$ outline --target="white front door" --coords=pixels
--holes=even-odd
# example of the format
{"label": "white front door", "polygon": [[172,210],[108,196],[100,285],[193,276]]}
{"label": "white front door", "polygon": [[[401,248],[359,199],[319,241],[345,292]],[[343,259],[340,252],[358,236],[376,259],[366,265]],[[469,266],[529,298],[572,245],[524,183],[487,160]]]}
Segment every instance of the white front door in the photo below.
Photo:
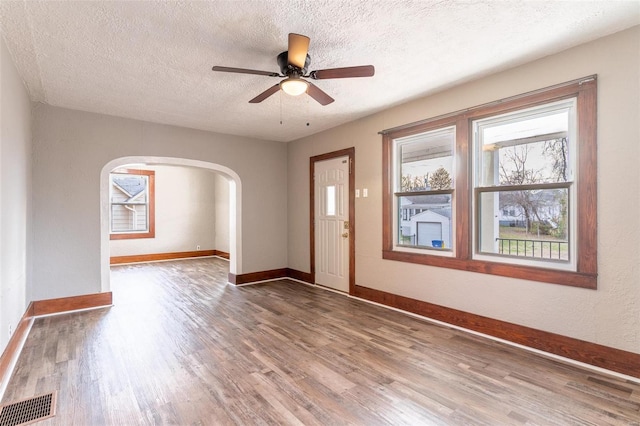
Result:
{"label": "white front door", "polygon": [[341,291],[348,292],[349,288],[349,170],[349,156],[315,162],[315,188],[314,192],[315,224],[315,269],[316,283],[325,286]]}

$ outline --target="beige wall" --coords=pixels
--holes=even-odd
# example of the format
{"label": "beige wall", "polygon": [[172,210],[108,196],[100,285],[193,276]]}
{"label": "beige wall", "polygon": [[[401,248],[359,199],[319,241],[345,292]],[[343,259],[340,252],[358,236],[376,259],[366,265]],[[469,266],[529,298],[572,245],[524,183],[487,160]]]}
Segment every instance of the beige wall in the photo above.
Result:
{"label": "beige wall", "polygon": [[[287,267],[309,272],[308,200],[309,156],[352,146],[356,148],[356,188],[368,188],[370,197],[356,199],[356,280],[357,284],[629,351],[640,353],[640,142],[640,59],[640,28],[636,27],[547,58],[438,93],[287,145],[75,111],[37,104],[31,112],[28,98],[4,45],[0,46],[2,87],[0,151],[0,276],[0,349],[6,346],[9,324],[14,325],[26,308],[26,301],[98,292],[100,288],[100,170],[113,159],[130,156],[154,156],[200,160],[222,165],[235,171],[242,179],[243,273]],[[381,130],[593,74],[598,74],[598,210],[599,290],[589,290],[381,260]]]}
{"label": "beige wall", "polygon": [[31,105],[25,88],[16,70],[3,40],[0,39],[0,156],[0,353],[4,350],[10,337],[9,327],[13,332],[26,309],[29,294],[31,237]]}
{"label": "beige wall", "polygon": [[286,192],[279,189],[286,186],[286,144],[225,135],[77,111],[37,104],[34,111],[33,145],[34,269],[33,274],[34,300],[101,292],[101,258],[100,179],[102,168],[110,162],[123,157],[147,157],[182,158],[218,164],[233,170],[239,175],[242,185],[242,272],[246,273],[286,267]]}
{"label": "beige wall", "polygon": [[[288,147],[288,196],[289,220],[288,265],[292,268],[309,273],[309,243],[308,228],[309,206],[308,161],[311,156],[353,146],[356,150],[356,189],[369,188],[369,198],[356,198],[356,284],[481,315],[633,352],[640,353],[640,169],[640,104],[640,26],[627,30],[505,72],[489,76],[382,112],[364,119],[290,143]],[[590,290],[385,260],[381,258],[382,234],[382,182],[381,130],[455,111],[586,76],[598,74],[598,290]]]}
{"label": "beige wall", "polygon": [[217,247],[217,241],[228,250],[229,203],[228,198],[228,182],[218,174],[208,170],[190,167],[155,165],[141,168],[155,171],[155,238],[110,240],[110,256],[117,256],[192,251],[199,245],[201,250],[222,250]]}

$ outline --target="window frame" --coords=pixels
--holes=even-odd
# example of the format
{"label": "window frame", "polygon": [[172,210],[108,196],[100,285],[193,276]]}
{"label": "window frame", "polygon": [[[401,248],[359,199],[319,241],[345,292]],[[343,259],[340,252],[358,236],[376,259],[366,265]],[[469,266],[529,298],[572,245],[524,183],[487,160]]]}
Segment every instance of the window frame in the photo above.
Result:
{"label": "window frame", "polygon": [[[528,280],[593,289],[597,288],[597,98],[597,76],[593,75],[579,79],[448,114],[382,131],[383,201],[383,239],[382,256],[385,259],[489,274]],[[472,205],[473,171],[471,165],[473,144],[472,133],[472,121],[572,98],[576,99],[577,128],[576,155],[576,244],[576,261],[575,270],[565,270],[503,262],[498,258],[494,260],[474,259],[472,246],[474,239],[472,234],[476,228]],[[399,250],[394,247],[394,169],[394,139],[453,125],[456,129],[455,154],[455,189],[454,193],[455,213],[455,249],[452,257]]]}
{"label": "window frame", "polygon": [[[470,124],[472,133],[471,138],[472,197],[471,204],[474,223],[472,258],[490,261],[501,261],[505,263],[534,266],[554,269],[576,271],[576,256],[573,255],[577,248],[575,236],[577,223],[575,202],[578,177],[573,171],[577,169],[577,156],[573,155],[577,150],[577,99],[572,97],[557,101],[546,102],[534,107],[519,108],[514,112],[502,113],[489,116],[488,121],[496,123],[505,122],[514,123],[550,112],[567,110],[569,140],[568,144],[572,174],[571,178],[565,181],[504,185],[491,185],[481,182],[483,171],[481,152],[482,139],[479,134],[486,127],[487,119],[471,119]],[[567,191],[569,225],[567,242],[570,256],[566,261],[553,258],[542,258],[506,255],[497,253],[485,252],[481,250],[481,194],[534,190],[556,190],[562,189]],[[494,260],[499,256],[502,260]]]}
{"label": "window frame", "polygon": [[111,176],[115,174],[142,175],[148,177],[148,198],[147,202],[148,218],[148,230],[145,232],[113,232],[111,229],[111,223],[112,207],[111,196],[109,202],[109,226],[110,240],[136,239],[155,238],[155,171],[151,170],[127,169],[120,169],[112,171],[109,175],[110,192],[112,184]]}

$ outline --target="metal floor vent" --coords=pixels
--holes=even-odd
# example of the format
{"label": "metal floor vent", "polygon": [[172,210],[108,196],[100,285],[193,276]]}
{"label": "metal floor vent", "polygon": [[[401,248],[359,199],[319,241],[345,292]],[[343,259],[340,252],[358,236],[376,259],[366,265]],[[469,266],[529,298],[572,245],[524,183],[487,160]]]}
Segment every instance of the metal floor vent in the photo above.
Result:
{"label": "metal floor vent", "polygon": [[37,422],[55,416],[56,392],[50,393],[30,398],[10,404],[0,405],[0,426],[13,426],[24,425]]}

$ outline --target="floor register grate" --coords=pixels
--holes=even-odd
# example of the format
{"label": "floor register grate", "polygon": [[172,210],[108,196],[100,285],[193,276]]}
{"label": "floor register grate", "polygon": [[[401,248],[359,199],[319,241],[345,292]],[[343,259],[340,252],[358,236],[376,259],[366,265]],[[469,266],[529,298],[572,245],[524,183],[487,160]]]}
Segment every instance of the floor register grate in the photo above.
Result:
{"label": "floor register grate", "polygon": [[20,401],[4,405],[0,405],[0,426],[16,426],[30,424],[55,416],[56,393],[50,393],[30,398]]}

